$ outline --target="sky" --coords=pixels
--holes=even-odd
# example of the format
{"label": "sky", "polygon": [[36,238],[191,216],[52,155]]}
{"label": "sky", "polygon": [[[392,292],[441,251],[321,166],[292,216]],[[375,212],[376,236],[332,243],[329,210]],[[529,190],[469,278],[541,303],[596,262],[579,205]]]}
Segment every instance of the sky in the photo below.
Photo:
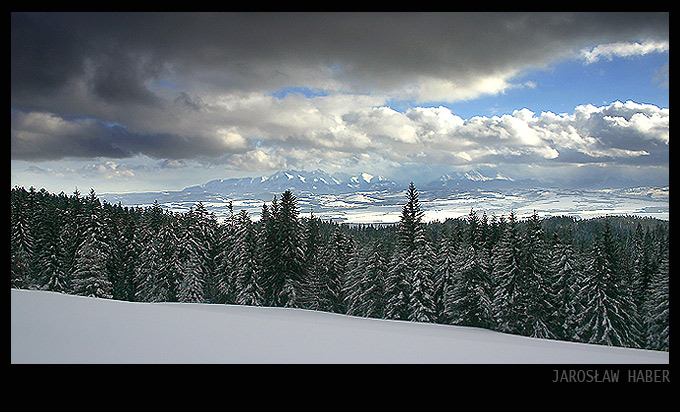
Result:
{"label": "sky", "polygon": [[450,172],[484,167],[514,178],[534,177],[574,186],[597,177],[601,179],[625,177],[631,184],[656,186],[669,184],[669,13],[412,13],[303,13],[11,13],[11,186],[44,188],[56,193],[88,192],[91,187],[98,193],[175,190],[216,179],[266,175],[279,170],[324,170],[328,172],[365,172],[401,181],[417,180],[423,183]]}

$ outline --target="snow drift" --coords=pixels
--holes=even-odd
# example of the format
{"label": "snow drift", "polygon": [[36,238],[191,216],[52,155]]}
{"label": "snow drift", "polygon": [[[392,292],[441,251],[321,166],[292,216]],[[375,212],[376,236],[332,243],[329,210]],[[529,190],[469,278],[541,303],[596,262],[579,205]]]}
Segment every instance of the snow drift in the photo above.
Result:
{"label": "snow drift", "polygon": [[669,353],[526,338],[475,328],[361,318],[306,310],[206,304],[154,303],[134,303],[74,296],[48,292],[11,289],[11,363],[194,363],[333,363],[397,363],[560,364],[669,364]]}

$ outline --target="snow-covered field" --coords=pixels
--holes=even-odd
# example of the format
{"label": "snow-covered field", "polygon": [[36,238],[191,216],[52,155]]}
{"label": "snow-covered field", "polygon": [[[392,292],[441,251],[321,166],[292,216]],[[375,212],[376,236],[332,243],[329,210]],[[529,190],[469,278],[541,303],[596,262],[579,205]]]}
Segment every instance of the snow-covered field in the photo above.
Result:
{"label": "snow-covered field", "polygon": [[544,340],[515,336],[474,328],[360,318],[305,310],[222,305],[166,303],[133,303],[65,295],[57,293],[11,289],[11,363],[145,363],[222,363],[275,364],[310,363],[333,364],[345,363],[362,364],[452,363],[483,364],[669,364],[669,353]]}
{"label": "snow-covered field", "polygon": [[[541,217],[565,215],[585,219],[609,215],[633,215],[669,220],[669,188],[641,188],[588,190],[536,188],[531,189],[483,190],[457,191],[453,190],[420,191],[420,199],[425,221],[444,220],[468,215],[472,209],[481,214],[506,216],[513,211],[518,218],[529,217],[534,211]],[[316,194],[305,192],[294,192],[302,216],[308,217],[311,212],[322,219],[355,224],[373,224],[398,223],[405,198],[405,190],[380,190],[376,191],[358,191],[350,193]],[[197,193],[190,196],[183,193],[182,196],[169,194],[155,196],[151,194],[113,195],[102,194],[104,199],[114,204],[120,201],[125,205],[147,207],[157,200],[162,207],[177,212],[186,212],[200,201],[220,220],[229,215],[228,204],[232,200],[234,211],[247,210],[253,220],[258,220],[263,202],[271,202],[273,195],[224,195],[208,193]]]}

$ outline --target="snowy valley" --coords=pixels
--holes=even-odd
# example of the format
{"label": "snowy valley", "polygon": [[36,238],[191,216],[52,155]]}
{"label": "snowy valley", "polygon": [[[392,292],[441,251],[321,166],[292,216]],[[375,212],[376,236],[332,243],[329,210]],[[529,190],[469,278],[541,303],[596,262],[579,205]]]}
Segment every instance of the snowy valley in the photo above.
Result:
{"label": "snowy valley", "polygon": [[[408,182],[400,183],[381,176],[367,173],[331,175],[321,170],[309,172],[290,170],[257,177],[221,179],[175,191],[124,193],[100,193],[99,197],[113,204],[121,203],[125,206],[150,206],[155,202],[165,209],[184,213],[200,202],[220,220],[230,215],[230,201],[234,211],[246,210],[254,219],[258,219],[263,202],[269,202],[288,188],[295,193],[301,213],[340,223],[361,224],[392,224],[398,222]],[[473,209],[483,214],[501,216],[513,212],[520,217],[530,216],[534,211],[541,217],[558,216],[562,215],[585,219],[608,215],[632,215],[669,220],[669,187],[631,187],[616,185],[611,187],[557,188],[539,181],[505,176],[494,170],[480,171],[472,169],[465,172],[450,173],[418,186],[425,222],[465,216]]]}

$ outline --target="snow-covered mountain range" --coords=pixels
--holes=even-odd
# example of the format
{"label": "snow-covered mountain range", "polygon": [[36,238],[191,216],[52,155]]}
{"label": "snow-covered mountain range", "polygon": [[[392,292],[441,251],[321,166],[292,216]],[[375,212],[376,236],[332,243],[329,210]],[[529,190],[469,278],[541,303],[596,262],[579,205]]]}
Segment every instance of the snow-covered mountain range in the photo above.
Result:
{"label": "snow-covered mountain range", "polygon": [[213,180],[199,186],[188,187],[183,191],[191,191],[202,190],[208,192],[225,194],[264,193],[272,193],[279,194],[288,189],[298,192],[302,191],[318,194],[341,193],[354,192],[360,190],[391,190],[400,188],[398,184],[382,176],[376,176],[366,173],[361,173],[353,175],[342,174],[336,175],[330,175],[322,170],[318,169],[310,172],[292,170],[280,171],[268,176],[237,178]]}

